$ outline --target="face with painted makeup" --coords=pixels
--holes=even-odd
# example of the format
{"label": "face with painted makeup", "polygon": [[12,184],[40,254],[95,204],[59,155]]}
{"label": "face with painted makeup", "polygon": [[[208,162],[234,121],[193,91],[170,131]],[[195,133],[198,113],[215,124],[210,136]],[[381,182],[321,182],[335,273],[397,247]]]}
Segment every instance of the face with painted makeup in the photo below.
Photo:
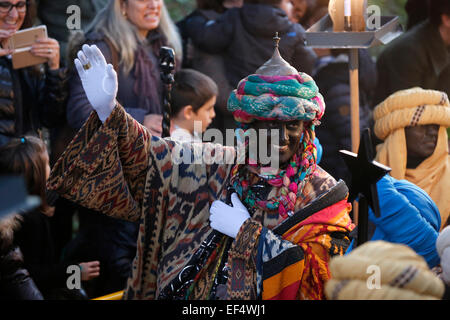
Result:
{"label": "face with painted makeup", "polygon": [[[289,162],[298,151],[300,147],[304,125],[303,121],[299,120],[287,121],[276,121],[278,120],[263,121],[257,120],[251,124],[251,128],[256,130],[259,138],[259,130],[263,129],[267,130],[267,149],[270,153],[272,146],[279,155],[279,163],[281,168],[286,167]],[[279,141],[272,141],[272,130],[278,130],[279,137]],[[261,153],[261,150],[257,151]]]}
{"label": "face with painted makeup", "polygon": [[430,124],[428,125],[421,125],[410,127],[406,127],[405,130],[406,145],[407,147],[408,168],[416,168],[419,164],[432,155],[436,147],[438,138],[439,126],[440,125]]}

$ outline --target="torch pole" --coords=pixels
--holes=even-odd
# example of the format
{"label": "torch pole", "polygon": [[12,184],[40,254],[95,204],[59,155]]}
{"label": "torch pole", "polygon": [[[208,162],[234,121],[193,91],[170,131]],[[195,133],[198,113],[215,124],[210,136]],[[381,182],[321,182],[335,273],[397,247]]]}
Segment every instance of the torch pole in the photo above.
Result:
{"label": "torch pole", "polygon": [[[349,54],[349,70],[350,86],[351,118],[351,130],[352,152],[357,153],[359,148],[360,140],[360,134],[359,111],[359,64],[358,49],[351,48]],[[356,225],[358,223],[358,202],[354,200],[353,205],[353,219]]]}

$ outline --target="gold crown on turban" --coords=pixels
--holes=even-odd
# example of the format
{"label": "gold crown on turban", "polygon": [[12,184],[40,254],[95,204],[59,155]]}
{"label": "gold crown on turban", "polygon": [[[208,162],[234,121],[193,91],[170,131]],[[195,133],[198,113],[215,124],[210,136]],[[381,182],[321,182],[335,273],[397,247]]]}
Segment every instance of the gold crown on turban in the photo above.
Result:
{"label": "gold crown on turban", "polygon": [[427,90],[417,87],[398,91],[390,96],[376,107],[374,111],[374,118],[375,122],[374,131],[377,137],[383,140],[395,130],[409,126],[425,125],[430,124],[437,124],[446,127],[450,127],[450,105],[448,95],[444,92],[433,90]]}

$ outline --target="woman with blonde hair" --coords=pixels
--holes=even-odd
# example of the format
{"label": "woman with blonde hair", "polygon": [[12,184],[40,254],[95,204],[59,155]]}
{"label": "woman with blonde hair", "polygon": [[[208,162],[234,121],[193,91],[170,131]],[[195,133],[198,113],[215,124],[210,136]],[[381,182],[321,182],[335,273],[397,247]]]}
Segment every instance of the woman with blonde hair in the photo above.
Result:
{"label": "woman with blonde hair", "polygon": [[[160,117],[154,117],[162,114],[162,84],[160,79],[159,56],[159,51],[162,46],[168,46],[174,48],[179,66],[182,55],[182,47],[181,40],[176,27],[170,17],[163,0],[112,0],[96,17],[87,31],[83,41],[75,37],[71,42],[69,51],[78,50],[83,42],[97,45],[104,55],[107,61],[113,65],[119,78],[118,100],[128,106],[126,111],[139,122],[145,125],[154,133],[159,133]],[[69,101],[67,108],[68,125],[77,130],[81,127],[93,109],[90,105],[85,95],[78,75],[74,71],[71,76]]]}
{"label": "woman with blonde hair", "polygon": [[[178,60],[176,65],[181,65],[182,47],[178,32],[168,13],[163,0],[111,0],[108,4],[96,17],[88,28],[82,40],[74,38],[69,46],[76,50],[84,43],[95,45],[101,50],[107,61],[113,65],[118,75],[118,89],[117,100],[127,106],[126,112],[156,135],[161,135],[163,85],[160,79],[159,52],[162,46],[172,47],[175,51]],[[79,208],[80,228],[78,235],[68,246],[68,257],[73,259],[84,258],[100,260],[103,270],[95,286],[88,293],[94,296],[98,296],[123,289],[131,269],[131,262],[135,255],[138,230],[138,224],[113,219],[84,208]],[[67,108],[67,123],[76,131],[80,128],[93,110],[86,96],[77,73],[74,69],[71,75],[69,100]],[[78,55],[78,59],[84,61],[85,57]],[[77,57],[75,53],[70,62],[73,64],[73,58]]]}

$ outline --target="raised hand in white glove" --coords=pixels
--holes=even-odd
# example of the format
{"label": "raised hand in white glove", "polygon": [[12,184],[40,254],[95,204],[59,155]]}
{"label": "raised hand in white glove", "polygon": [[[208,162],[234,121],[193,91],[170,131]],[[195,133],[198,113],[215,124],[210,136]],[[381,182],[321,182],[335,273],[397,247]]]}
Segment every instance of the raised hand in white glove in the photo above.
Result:
{"label": "raised hand in white glove", "polygon": [[216,200],[212,204],[210,208],[210,226],[214,229],[230,237],[235,239],[242,225],[250,216],[246,208],[239,199],[237,194],[233,193],[231,196],[231,199],[233,206],[230,206],[221,201]]}
{"label": "raised hand in white glove", "polygon": [[74,62],[88,100],[97,113],[102,123],[105,122],[113,110],[116,104],[116,98],[118,87],[117,75],[112,65],[107,63],[103,55],[96,45],[90,46],[85,44],[77,54],[78,58]]}

